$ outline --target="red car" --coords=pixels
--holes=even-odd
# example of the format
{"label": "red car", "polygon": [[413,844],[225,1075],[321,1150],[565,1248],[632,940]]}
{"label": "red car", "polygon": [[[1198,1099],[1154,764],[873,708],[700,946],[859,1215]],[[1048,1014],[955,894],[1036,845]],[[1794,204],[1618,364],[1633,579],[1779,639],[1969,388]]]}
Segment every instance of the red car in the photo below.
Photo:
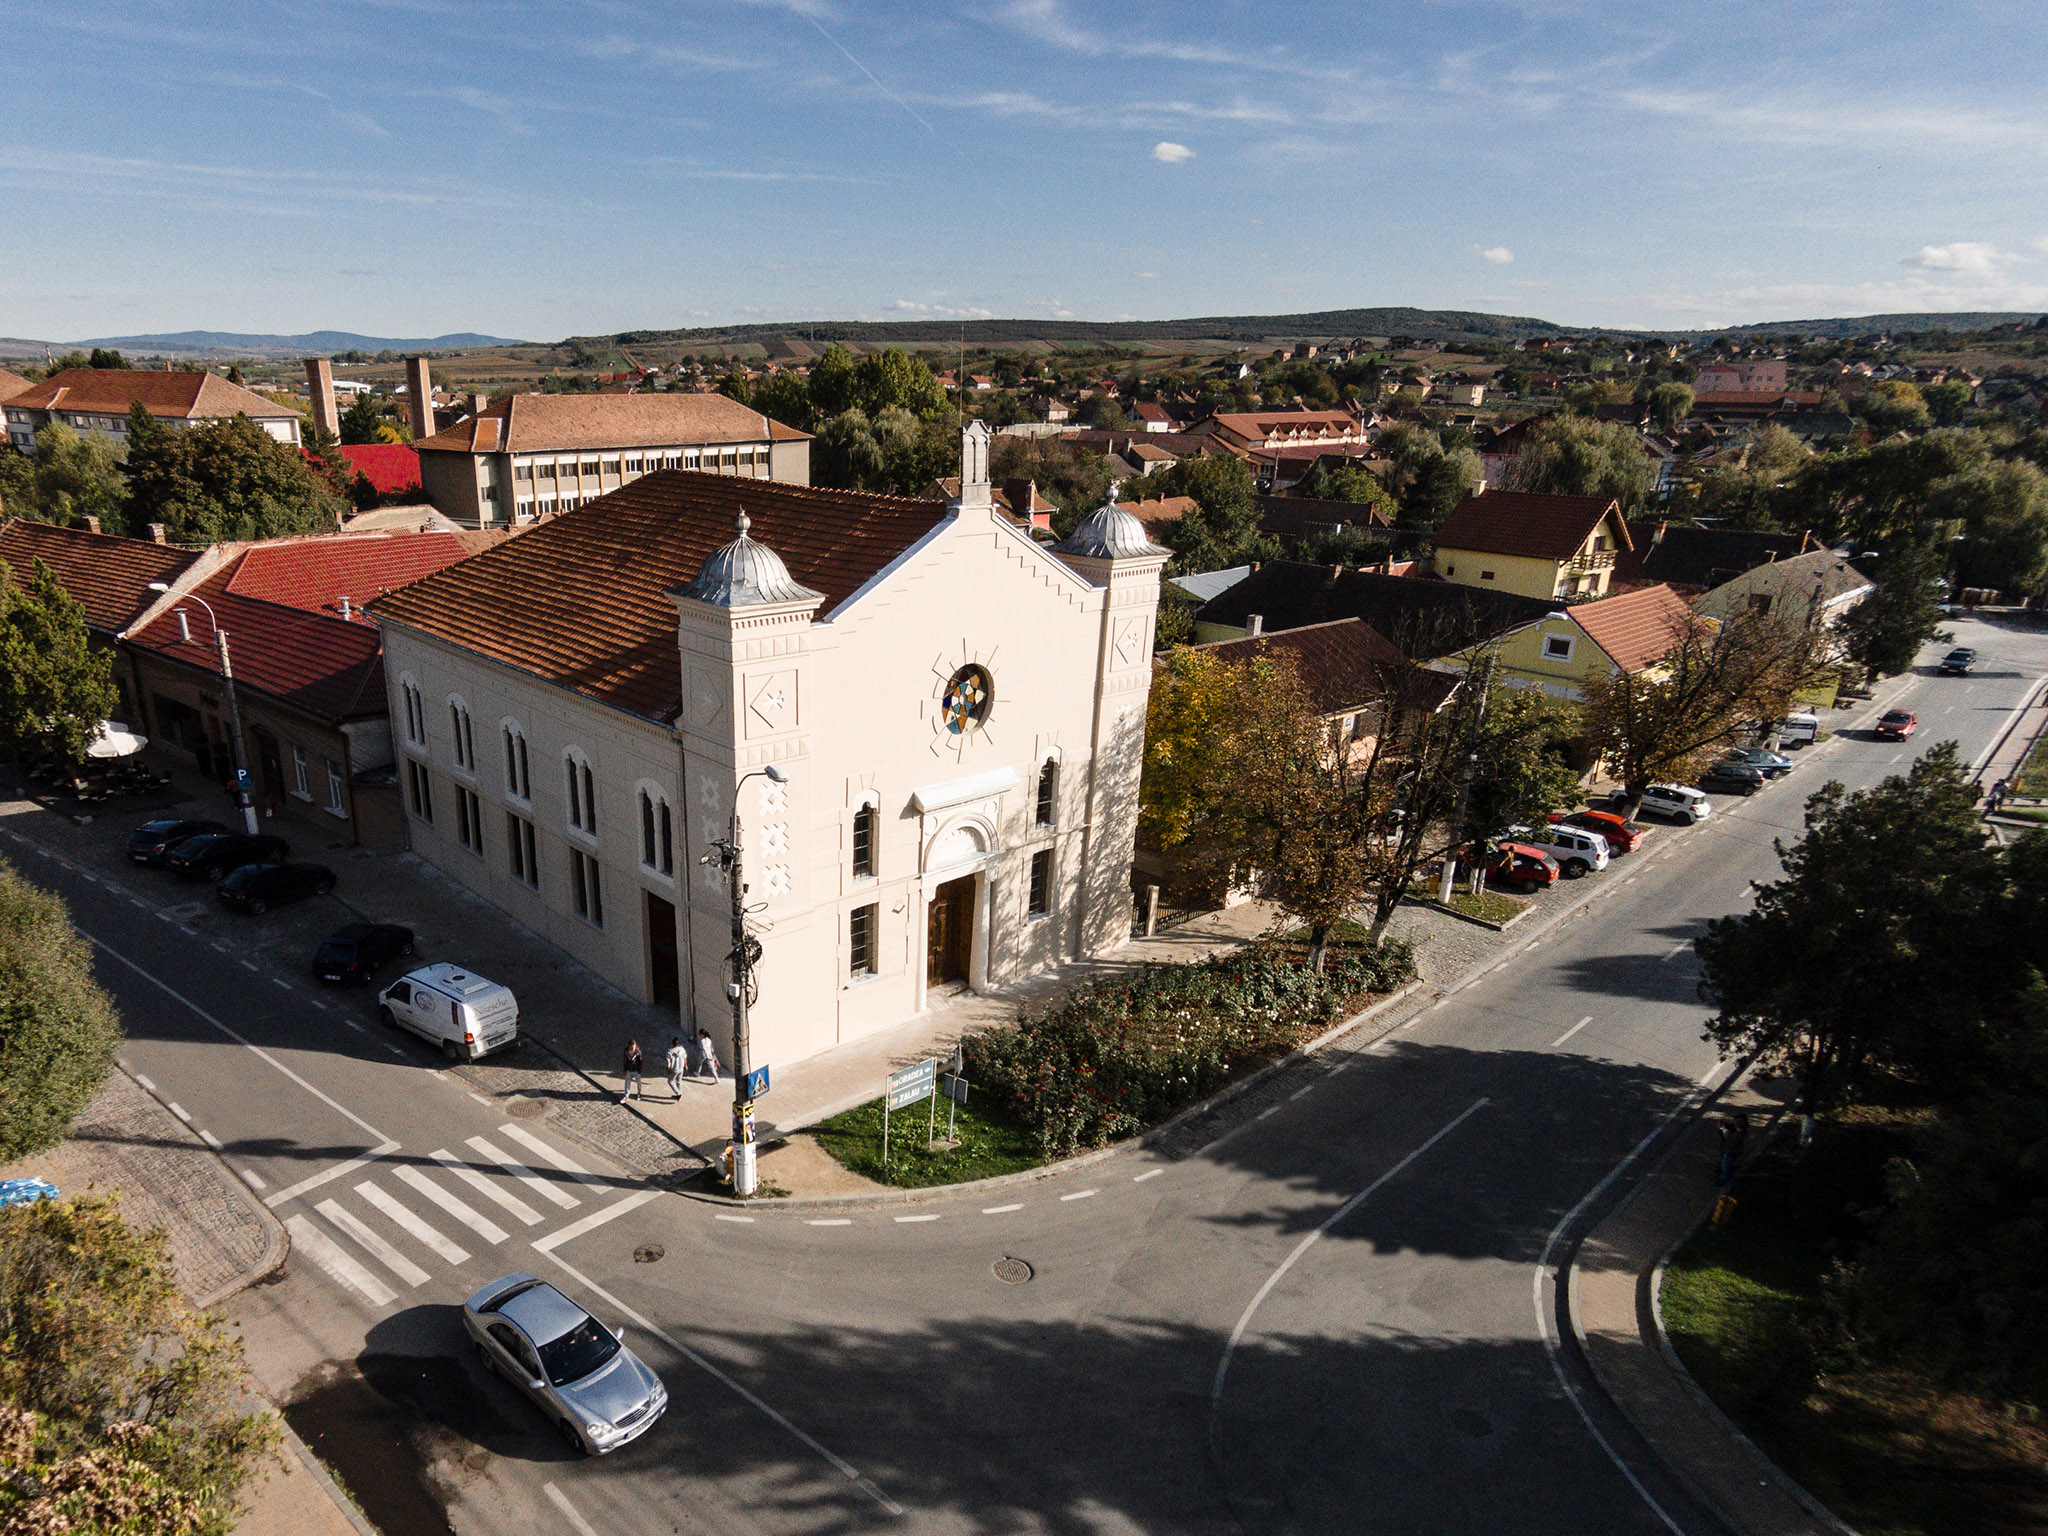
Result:
{"label": "red car", "polygon": [[1635,851],[1647,836],[1650,828],[1627,821],[1623,816],[1611,812],[1588,809],[1570,812],[1552,812],[1548,819],[1554,824],[1571,826],[1600,835],[1608,844],[1611,854],[1619,856]]}
{"label": "red car", "polygon": [[1887,712],[1879,718],[1875,728],[1875,734],[1879,739],[1903,740],[1913,734],[1917,727],[1917,716],[1909,711],[1896,709]]}
{"label": "red car", "polygon": [[1526,895],[1556,883],[1560,876],[1560,868],[1555,859],[1540,850],[1522,844],[1502,843],[1496,847],[1486,867],[1486,878],[1490,885],[1511,887]]}

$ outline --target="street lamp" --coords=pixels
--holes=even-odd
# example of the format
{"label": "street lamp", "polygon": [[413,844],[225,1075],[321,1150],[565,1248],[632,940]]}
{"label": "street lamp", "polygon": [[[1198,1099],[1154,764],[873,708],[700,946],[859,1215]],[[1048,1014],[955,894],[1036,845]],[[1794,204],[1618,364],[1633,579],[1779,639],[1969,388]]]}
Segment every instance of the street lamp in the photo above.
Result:
{"label": "street lamp", "polygon": [[[258,830],[257,818],[249,786],[249,776],[227,634],[220,626],[209,602],[195,594],[185,594],[205,609],[212,625],[226,696],[231,738],[231,751],[235,777],[235,801],[242,814],[247,834],[255,834]],[[173,589],[165,582],[150,582],[147,589],[160,593],[170,593]],[[189,628],[182,609],[177,609],[183,638],[190,640]]]}
{"label": "street lamp", "polygon": [[732,1060],[734,1095],[732,1123],[732,1184],[735,1195],[752,1196],[757,1188],[754,1104],[746,1083],[750,1073],[748,1008],[753,965],[758,957],[759,945],[745,930],[745,898],[738,813],[739,790],[754,777],[764,777],[776,784],[788,783],[787,774],[772,764],[743,776],[736,782],[727,838],[711,840],[710,849],[699,862],[721,868],[728,876],[732,946],[727,987],[733,1015]]}

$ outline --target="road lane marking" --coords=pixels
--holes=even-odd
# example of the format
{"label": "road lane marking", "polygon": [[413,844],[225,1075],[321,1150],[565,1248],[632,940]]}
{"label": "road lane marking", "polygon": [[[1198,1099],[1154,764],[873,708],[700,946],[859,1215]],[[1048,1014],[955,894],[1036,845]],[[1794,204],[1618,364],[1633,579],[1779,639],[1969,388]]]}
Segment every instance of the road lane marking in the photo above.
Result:
{"label": "road lane marking", "polygon": [[1143,1182],[1161,1175],[1167,1170],[1161,1168],[1156,1168],[1133,1177],[1132,1182]]}
{"label": "road lane marking", "polygon": [[157,1091],[153,1081],[137,1073],[134,1080],[147,1091],[153,1094]]}
{"label": "road lane marking", "polygon": [[254,964],[245,958],[238,961],[243,967],[253,972],[257,972],[259,968]]}
{"label": "road lane marking", "polygon": [[402,1165],[393,1167],[394,1176],[494,1245],[506,1241],[508,1233],[458,1198],[442,1189],[414,1167]]}
{"label": "road lane marking", "polygon": [[830,1219],[807,1219],[805,1224],[821,1227],[844,1227],[853,1225],[851,1219],[841,1218],[834,1218]]}
{"label": "road lane marking", "polygon": [[176,1101],[170,1101],[166,1105],[174,1115],[183,1122],[189,1125],[192,1123],[192,1117]]}
{"label": "road lane marking", "polygon": [[599,1536],[598,1532],[590,1525],[552,1481],[543,1484],[543,1492],[548,1499],[575,1527],[580,1536]]}
{"label": "road lane marking", "polygon": [[930,1222],[939,1220],[939,1214],[927,1214],[926,1215],[898,1216],[892,1219],[899,1224],[909,1224]]}
{"label": "road lane marking", "polygon": [[158,910],[154,914],[158,919],[175,926],[174,920],[165,912]]}
{"label": "road lane marking", "polygon": [[343,1162],[299,1182],[266,1198],[265,1207],[274,1208],[298,1196],[357,1170],[399,1149],[399,1144],[393,1140],[382,1145],[361,1156]]}
{"label": "road lane marking", "polygon": [[1092,1188],[1063,1195],[1059,1197],[1062,1203],[1080,1200],[1093,1197],[1098,1193],[1097,1189]]}
{"label": "road lane marking", "polygon": [[260,1191],[267,1188],[267,1183],[257,1174],[252,1170],[244,1168],[239,1170],[240,1176],[254,1189]]}
{"label": "road lane marking", "polygon": [[721,1213],[716,1213],[714,1219],[718,1221],[741,1224],[754,1224],[755,1217]]}
{"label": "road lane marking", "polygon": [[272,984],[288,992],[293,990],[291,984],[278,977],[271,977]]}
{"label": "road lane marking", "polygon": [[1297,1090],[1289,1096],[1290,1102],[1298,1100],[1310,1093],[1316,1085],[1311,1083]]}
{"label": "road lane marking", "polygon": [[578,1199],[544,1180],[485,1138],[475,1136],[467,1138],[467,1143],[481,1155],[498,1165],[509,1176],[533,1193],[563,1209],[574,1208],[581,1203]]}
{"label": "road lane marking", "polygon": [[599,1175],[594,1174],[555,1148],[515,1124],[507,1123],[498,1127],[501,1133],[559,1171],[570,1175],[580,1182],[599,1185],[604,1182]]}
{"label": "road lane marking", "polygon": [[1004,1214],[1023,1209],[1022,1203],[1014,1203],[988,1208],[983,1208],[980,1214],[989,1215]]}
{"label": "road lane marking", "polygon": [[399,1046],[387,1041],[379,1043],[391,1054],[405,1060],[405,1053]]}
{"label": "road lane marking", "polygon": [[320,1202],[315,1208],[334,1225],[352,1238],[396,1276],[416,1289],[429,1279],[427,1272],[415,1264],[338,1203],[331,1198]]}
{"label": "road lane marking", "polygon": [[1562,1046],[1580,1031],[1592,1022],[1592,1016],[1586,1016],[1581,1019],[1573,1026],[1551,1043],[1550,1049],[1556,1049]]}
{"label": "road lane marking", "polygon": [[1725,1063],[1723,1059],[1717,1058],[1696,1081],[1696,1087],[1706,1087],[1712,1079],[1721,1069]]}
{"label": "road lane marking", "polygon": [[328,1011],[329,1005],[317,998],[309,999],[312,1006],[323,1011]]}
{"label": "road lane marking", "polygon": [[[617,1309],[619,1313],[731,1390],[776,1425],[808,1448],[891,1514],[900,1516],[906,1512],[852,1465],[845,1461],[707,1358],[680,1341],[549,1250],[548,1257],[589,1292]],[[655,1192],[646,1190],[643,1194],[651,1198]]]}
{"label": "road lane marking", "polygon": [[1675,946],[1662,957],[1662,961],[1667,962],[1692,948],[1692,943],[1688,941]]}
{"label": "road lane marking", "polygon": [[468,1260],[469,1254],[373,1182],[365,1181],[356,1185],[356,1193],[404,1231],[452,1265],[460,1265]]}
{"label": "road lane marking", "polygon": [[1351,1062],[1347,1060],[1338,1063],[1329,1070],[1328,1076],[1335,1076],[1347,1070]]}
{"label": "road lane marking", "polygon": [[1260,1305],[1307,1251],[1324,1235],[1371,1196],[1491,1101],[1483,1095],[1366,1187],[1348,1199],[1298,1243],[1283,1262],[1269,1276],[1247,1304],[1230,1335],[1213,1378],[1210,1394],[1210,1428],[1212,1443],[1221,1451],[1219,1411],[1221,1398],[1231,1360]]}
{"label": "road lane marking", "polygon": [[394,1293],[318,1228],[304,1214],[294,1214],[284,1224],[292,1239],[294,1251],[304,1253],[340,1285],[357,1294],[372,1307],[381,1307],[395,1300]]}
{"label": "road lane marking", "polygon": [[212,1149],[218,1152],[225,1150],[222,1142],[212,1133],[202,1128],[197,1131],[201,1139]]}
{"label": "road lane marking", "polygon": [[442,1164],[447,1170],[529,1226],[540,1224],[543,1219],[539,1213],[515,1196],[500,1190],[474,1168],[458,1159],[446,1149],[437,1149],[429,1154],[430,1158]]}
{"label": "road lane marking", "polygon": [[660,1190],[643,1189],[625,1197],[566,1226],[532,1244],[535,1250],[554,1256],[553,1251],[557,1246],[580,1237],[600,1226],[626,1214],[659,1197]]}

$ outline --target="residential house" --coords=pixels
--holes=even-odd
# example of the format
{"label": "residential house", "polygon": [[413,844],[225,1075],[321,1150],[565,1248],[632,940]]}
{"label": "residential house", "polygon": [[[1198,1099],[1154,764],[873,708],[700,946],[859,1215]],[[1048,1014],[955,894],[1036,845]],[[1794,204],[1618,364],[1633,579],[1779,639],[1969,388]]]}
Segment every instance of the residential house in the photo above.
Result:
{"label": "residential house", "polygon": [[1129,500],[1120,504],[1142,524],[1148,537],[1156,542],[1163,542],[1167,534],[1187,515],[1199,510],[1199,503],[1191,496],[1182,495]]}
{"label": "residential house", "polygon": [[720,394],[672,392],[634,395],[509,394],[479,413],[414,443],[428,500],[456,522],[473,529],[518,526],[570,509],[661,469],[678,469],[808,484],[810,436]]}
{"label": "residential house", "polygon": [[1371,504],[1349,501],[1285,496],[1253,495],[1253,505],[1258,514],[1261,532],[1292,543],[1305,543],[1328,534],[1350,530],[1388,530],[1389,520]]}
{"label": "residential house", "polygon": [[1492,490],[1469,496],[1455,507],[1435,533],[1434,572],[1446,580],[1544,599],[1601,597],[1607,594],[1618,554],[1632,547],[1618,499]]}
{"label": "residential house", "polygon": [[12,395],[3,404],[9,438],[16,448],[30,452],[36,430],[56,422],[78,431],[124,440],[130,411],[139,403],[160,425],[179,431],[245,415],[276,440],[296,446],[301,442],[302,415],[293,408],[207,372],[76,368],[61,371]]}
{"label": "residential house", "polygon": [[1141,429],[1149,433],[1164,433],[1179,430],[1179,424],[1165,405],[1157,402],[1137,402],[1131,408],[1132,415]]}
{"label": "residential house", "polygon": [[1662,582],[1691,599],[1757,566],[1798,555],[1814,546],[1810,533],[1780,534],[1728,528],[1669,523],[1662,520],[1629,520],[1629,547],[1617,552],[1612,591]]}
{"label": "residential house", "polygon": [[1158,470],[1171,467],[1179,462],[1179,455],[1150,442],[1133,440],[1125,450],[1123,456],[1134,465],[1140,475],[1148,476]]}
{"label": "residential house", "polygon": [[[996,510],[1020,527],[1050,531],[1057,504],[1046,498],[1038,489],[1034,479],[1013,476],[991,490]],[[959,499],[961,482],[959,477],[942,477],[931,484],[923,493],[924,497],[951,502]]]}
{"label": "residential house", "polygon": [[1527,622],[1444,656],[1438,666],[1465,673],[1490,654],[1498,681],[1510,686],[1536,688],[1556,698],[1571,701],[1583,699],[1589,679],[1620,674],[1634,675],[1662,662],[1693,627],[1713,622],[1698,615],[1670,588],[1658,585],[1546,612]]}
{"label": "residential house", "polygon": [[1703,365],[1697,370],[1693,386],[1698,394],[1733,393],[1783,394],[1788,388],[1787,360],[1783,358],[1730,360]]}
{"label": "residential house", "polygon": [[964,429],[962,488],[951,503],[674,472],[650,475],[380,601],[413,850],[625,990],[726,1037],[732,912],[724,876],[698,859],[737,823],[760,950],[752,1019],[754,1061],[782,1065],[899,1025],[951,990],[999,987],[1037,968],[1118,948],[1130,935],[1129,871],[1162,551],[1114,504],[1089,515],[1061,545],[1042,547],[995,508],[985,423]]}
{"label": "residential house", "polygon": [[1446,397],[1451,405],[1475,408],[1482,405],[1487,391],[1487,385],[1483,382],[1461,379],[1450,382],[1446,388]]}
{"label": "residential house", "polygon": [[1692,601],[1695,611],[1725,623],[1748,617],[1768,616],[1816,629],[1826,628],[1876,591],[1873,581],[1832,550],[1820,548],[1756,565],[1720,583]]}
{"label": "residential house", "polygon": [[1555,602],[1366,568],[1271,560],[1203,605],[1195,616],[1194,639],[1199,642],[1278,632],[1342,618],[1360,618],[1413,660],[1432,660],[1538,619],[1555,608]]}
{"label": "residential house", "polygon": [[0,368],[0,406],[33,388],[31,381],[7,369]]}
{"label": "residential house", "polygon": [[1515,458],[1530,444],[1535,428],[1545,418],[1529,417],[1493,433],[1479,448],[1483,474],[1482,485],[1486,490],[1495,490],[1506,486]]}
{"label": "residential house", "polygon": [[1367,445],[1366,429],[1356,416],[1345,410],[1277,410],[1243,413],[1223,412],[1212,415],[1192,427],[1192,433],[1211,437],[1244,457],[1259,449],[1331,448]]}

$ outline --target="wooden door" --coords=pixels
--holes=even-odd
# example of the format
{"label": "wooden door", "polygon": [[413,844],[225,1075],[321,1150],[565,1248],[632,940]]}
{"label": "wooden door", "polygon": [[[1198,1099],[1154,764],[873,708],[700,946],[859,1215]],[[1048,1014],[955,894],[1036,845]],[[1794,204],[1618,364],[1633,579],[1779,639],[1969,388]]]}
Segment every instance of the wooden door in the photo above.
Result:
{"label": "wooden door", "polygon": [[974,877],[968,876],[940,885],[929,908],[927,982],[934,986],[967,978],[972,942]]}
{"label": "wooden door", "polygon": [[646,896],[650,975],[650,992],[654,1006],[680,1013],[681,997],[676,907],[668,901],[650,892]]}

